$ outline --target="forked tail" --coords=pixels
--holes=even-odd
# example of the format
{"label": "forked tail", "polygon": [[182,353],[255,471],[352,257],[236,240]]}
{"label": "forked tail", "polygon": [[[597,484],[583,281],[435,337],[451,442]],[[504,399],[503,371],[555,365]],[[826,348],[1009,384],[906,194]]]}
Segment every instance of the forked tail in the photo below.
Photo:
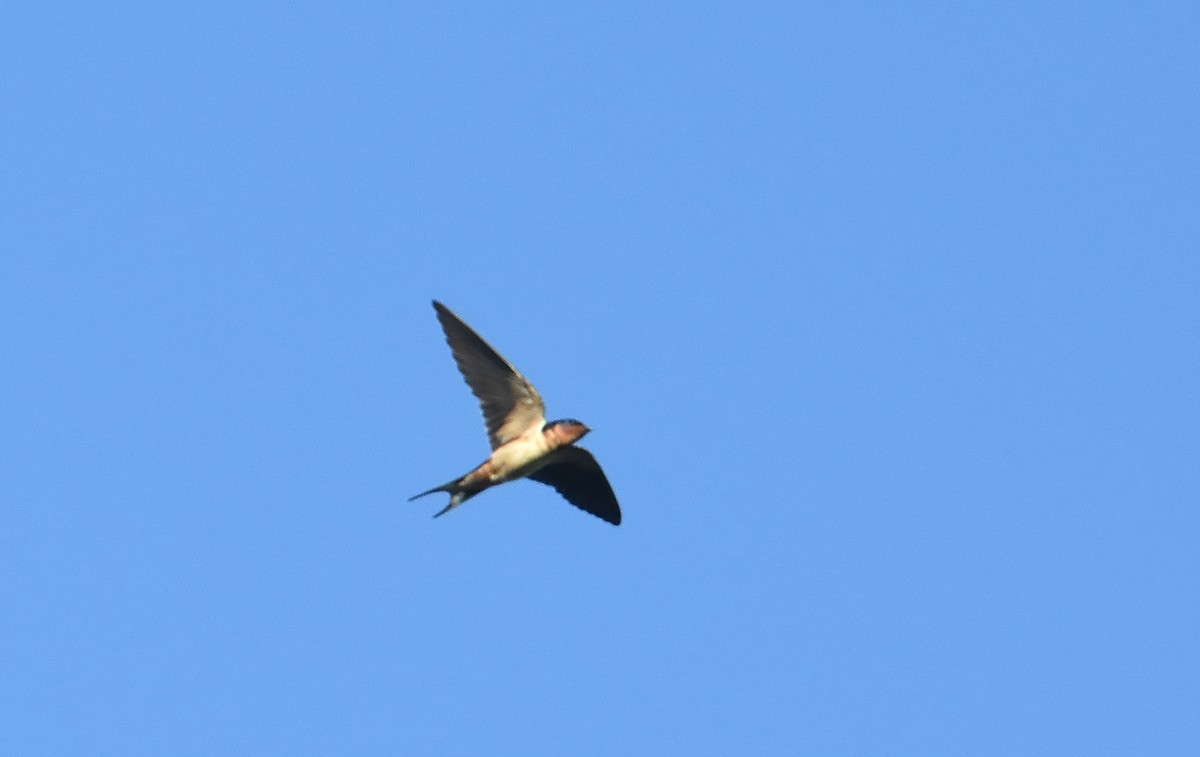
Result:
{"label": "forked tail", "polygon": [[436,492],[446,492],[451,494],[449,504],[433,516],[435,519],[463,503],[477,492],[467,490],[460,485],[467,476],[463,476],[439,486],[435,487],[409,498],[409,502]]}
{"label": "forked tail", "polygon": [[453,493],[458,484],[462,481],[462,477],[456,479],[413,496],[408,499],[410,502],[433,493],[442,492],[448,492]]}

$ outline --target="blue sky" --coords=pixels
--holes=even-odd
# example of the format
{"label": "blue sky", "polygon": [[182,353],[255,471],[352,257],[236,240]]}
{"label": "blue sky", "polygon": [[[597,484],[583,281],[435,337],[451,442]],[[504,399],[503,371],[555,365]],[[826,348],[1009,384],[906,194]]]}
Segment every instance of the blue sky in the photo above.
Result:
{"label": "blue sky", "polygon": [[[616,4],[249,5],[220,3],[7,5],[0,36],[0,639],[0,751],[9,754],[1195,754],[1200,748],[1199,514],[1200,338],[1200,13],[1194,3]],[[435,296],[457,311],[540,387],[552,416],[582,418],[626,513],[619,529],[581,513],[535,482],[506,485],[435,521],[440,501],[405,498],[466,471],[488,452],[477,405],[455,369],[429,303]]]}

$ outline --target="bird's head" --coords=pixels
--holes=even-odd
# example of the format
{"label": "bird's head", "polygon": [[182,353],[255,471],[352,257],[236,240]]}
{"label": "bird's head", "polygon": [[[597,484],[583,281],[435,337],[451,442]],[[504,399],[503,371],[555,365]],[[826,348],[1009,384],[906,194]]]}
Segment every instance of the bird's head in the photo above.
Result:
{"label": "bird's head", "polygon": [[548,422],[543,427],[543,433],[560,445],[573,444],[592,430],[581,422],[574,419],[562,419]]}

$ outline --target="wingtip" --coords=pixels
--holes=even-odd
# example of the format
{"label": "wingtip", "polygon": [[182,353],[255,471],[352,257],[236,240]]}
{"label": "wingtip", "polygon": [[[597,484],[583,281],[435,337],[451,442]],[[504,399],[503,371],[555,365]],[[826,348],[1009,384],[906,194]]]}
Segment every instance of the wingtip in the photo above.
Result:
{"label": "wingtip", "polygon": [[432,304],[439,321],[445,324],[445,319],[449,318],[455,320],[462,321],[450,308],[440,301],[436,299],[432,300]]}

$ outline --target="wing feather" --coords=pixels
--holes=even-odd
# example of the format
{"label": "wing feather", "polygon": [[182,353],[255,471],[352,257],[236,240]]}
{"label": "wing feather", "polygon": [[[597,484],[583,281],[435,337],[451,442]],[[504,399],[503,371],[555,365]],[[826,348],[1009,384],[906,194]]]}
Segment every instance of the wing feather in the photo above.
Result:
{"label": "wing feather", "polygon": [[591,453],[581,447],[567,446],[552,453],[553,461],[528,476],[532,480],[551,486],[573,505],[614,525],[620,525],[622,518],[620,508],[612,487],[599,464]]}
{"label": "wing feather", "polygon": [[524,376],[460,318],[436,299],[433,304],[457,365],[465,380],[480,403],[491,447],[495,449],[519,436],[531,426],[544,423],[544,403],[539,393]]}

